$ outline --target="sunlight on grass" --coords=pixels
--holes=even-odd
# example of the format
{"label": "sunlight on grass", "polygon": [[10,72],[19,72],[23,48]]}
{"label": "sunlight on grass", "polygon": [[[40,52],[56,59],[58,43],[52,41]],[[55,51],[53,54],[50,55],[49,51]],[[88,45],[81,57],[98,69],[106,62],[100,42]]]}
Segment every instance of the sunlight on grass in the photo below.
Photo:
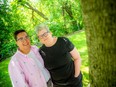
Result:
{"label": "sunlight on grass", "polygon": [[[78,50],[80,54],[82,61],[81,69],[83,76],[83,87],[87,87],[87,86],[89,82],[89,77],[88,72],[89,74],[89,70],[88,65],[89,67],[88,59],[87,48],[86,43],[85,32],[83,31],[79,32],[77,32],[72,35],[69,35],[68,37],[73,43]],[[0,63],[0,87],[12,87],[11,84],[11,83],[8,72],[8,64],[10,60],[10,58],[6,59],[5,61],[1,62]]]}

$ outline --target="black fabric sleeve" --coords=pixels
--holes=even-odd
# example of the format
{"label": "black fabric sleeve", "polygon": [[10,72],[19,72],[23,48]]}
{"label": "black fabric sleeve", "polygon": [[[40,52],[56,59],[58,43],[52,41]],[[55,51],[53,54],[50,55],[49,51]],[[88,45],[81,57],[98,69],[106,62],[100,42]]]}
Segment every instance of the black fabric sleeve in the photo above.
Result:
{"label": "black fabric sleeve", "polygon": [[68,38],[64,37],[63,38],[66,44],[66,46],[65,46],[67,51],[69,52],[73,50],[74,49],[74,45],[73,44]]}

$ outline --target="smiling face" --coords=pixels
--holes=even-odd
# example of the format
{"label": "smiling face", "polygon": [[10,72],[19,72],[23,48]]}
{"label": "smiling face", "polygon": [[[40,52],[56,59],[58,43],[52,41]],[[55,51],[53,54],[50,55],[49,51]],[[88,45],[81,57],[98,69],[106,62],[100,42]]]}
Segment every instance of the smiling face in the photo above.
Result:
{"label": "smiling face", "polygon": [[19,32],[21,33],[17,34],[16,38],[17,37],[16,43],[19,48],[20,51],[26,54],[30,51],[30,46],[31,48],[30,41],[30,40],[26,32]]}
{"label": "smiling face", "polygon": [[52,38],[52,33],[49,31],[45,29],[43,29],[39,31],[37,35],[39,40],[40,40],[40,42],[44,44],[48,44],[49,42]]}

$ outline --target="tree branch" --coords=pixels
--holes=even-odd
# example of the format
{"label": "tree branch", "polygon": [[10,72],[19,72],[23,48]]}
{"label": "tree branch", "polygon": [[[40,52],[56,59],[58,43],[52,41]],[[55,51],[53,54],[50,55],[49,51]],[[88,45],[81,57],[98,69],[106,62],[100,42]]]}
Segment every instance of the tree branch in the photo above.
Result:
{"label": "tree branch", "polygon": [[[37,9],[32,7],[27,1],[25,4],[28,5],[26,6],[28,8],[34,11],[34,12],[36,12],[38,15],[40,15],[42,18],[44,18],[45,20],[48,20],[48,18],[41,12],[37,10]],[[28,6],[28,7],[27,6]]]}

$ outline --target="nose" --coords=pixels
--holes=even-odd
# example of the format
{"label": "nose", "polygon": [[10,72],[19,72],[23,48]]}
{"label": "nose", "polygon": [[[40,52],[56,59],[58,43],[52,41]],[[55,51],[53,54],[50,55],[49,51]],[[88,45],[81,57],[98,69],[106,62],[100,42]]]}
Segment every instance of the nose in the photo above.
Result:
{"label": "nose", "polygon": [[28,39],[24,38],[22,42],[24,43],[28,43]]}

